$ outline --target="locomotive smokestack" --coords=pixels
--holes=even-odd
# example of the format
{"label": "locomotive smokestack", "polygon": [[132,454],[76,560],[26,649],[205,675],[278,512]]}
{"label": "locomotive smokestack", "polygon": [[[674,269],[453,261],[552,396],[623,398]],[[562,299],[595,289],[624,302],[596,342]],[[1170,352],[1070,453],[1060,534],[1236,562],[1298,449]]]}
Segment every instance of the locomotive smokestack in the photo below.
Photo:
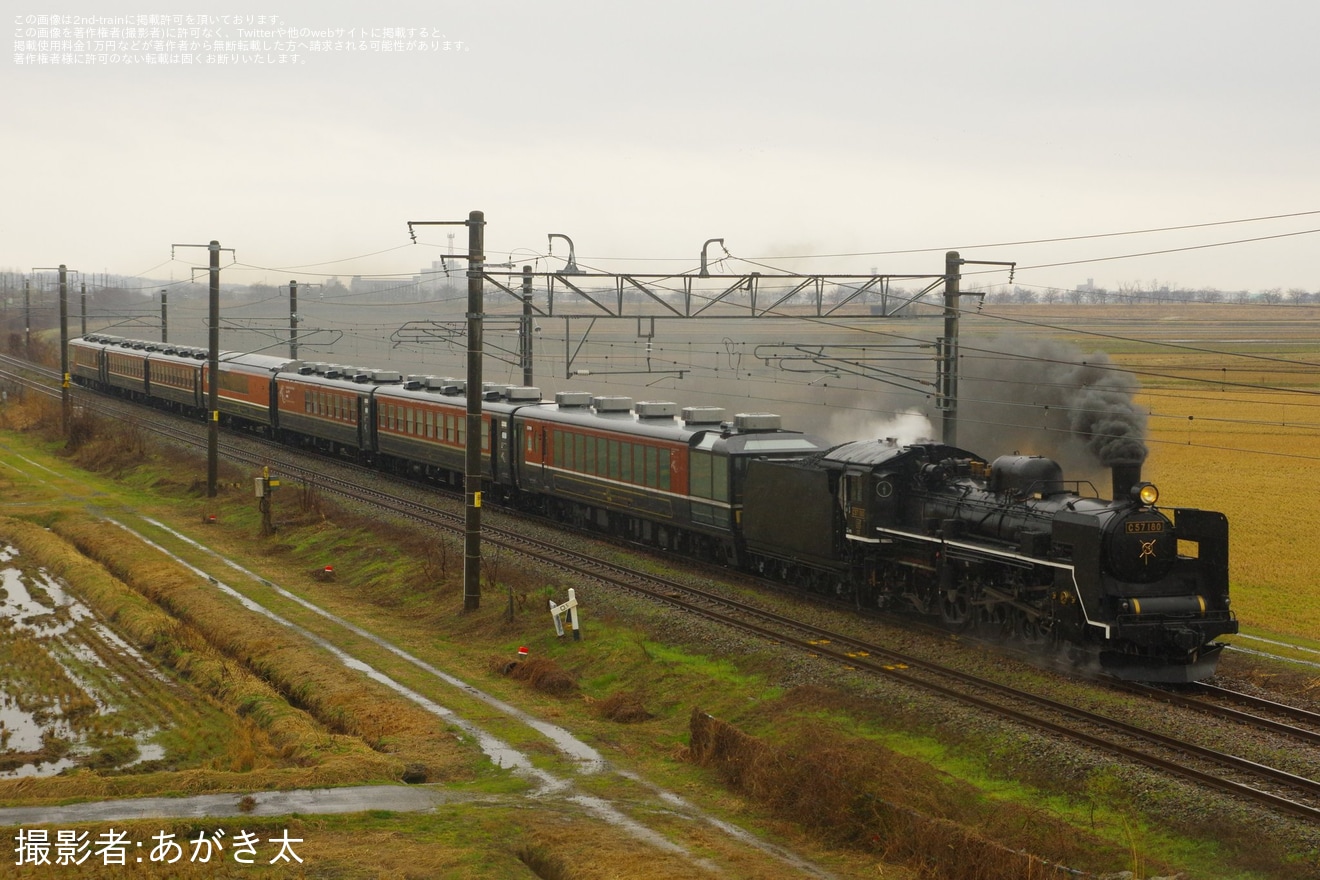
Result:
{"label": "locomotive smokestack", "polygon": [[1112,489],[1112,497],[1116,502],[1130,498],[1132,488],[1141,480],[1142,460],[1115,461],[1111,463]]}

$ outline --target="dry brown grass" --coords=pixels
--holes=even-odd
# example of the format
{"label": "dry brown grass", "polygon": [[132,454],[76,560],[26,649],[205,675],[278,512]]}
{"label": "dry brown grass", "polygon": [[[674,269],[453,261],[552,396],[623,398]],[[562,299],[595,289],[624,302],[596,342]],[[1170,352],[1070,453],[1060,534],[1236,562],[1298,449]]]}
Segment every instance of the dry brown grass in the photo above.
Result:
{"label": "dry brown grass", "polygon": [[502,658],[491,658],[491,668],[539,692],[556,696],[563,696],[573,693],[577,688],[577,681],[553,659],[545,657],[536,657],[518,661],[512,661]]}
{"label": "dry brown grass", "polygon": [[652,719],[656,716],[647,710],[643,698],[637,694],[629,692],[617,692],[605,698],[592,703],[592,710],[597,716],[617,723],[628,724],[641,723]]}
{"label": "dry brown grass", "polygon": [[[296,717],[283,704],[303,710],[331,731],[376,748],[408,742],[438,777],[456,758],[456,740],[435,717],[337,662],[328,663],[323,651],[267,617],[245,610],[171,561],[122,553],[122,532],[111,525],[85,520],[57,524],[57,530],[89,556],[101,562],[166,612],[204,634],[208,645],[272,687],[281,699],[274,702],[257,693],[234,694],[212,675],[207,680],[227,699],[236,701],[277,731]],[[387,778],[398,778],[402,768],[378,753],[374,758],[356,756]],[[324,743],[325,750],[337,752],[343,747],[332,739]]]}
{"label": "dry brown grass", "polygon": [[[117,473],[141,463],[149,453],[147,434],[136,420],[112,421],[79,410],[71,417],[64,449],[65,453],[76,458],[80,465],[90,470],[106,473]],[[58,424],[57,416],[47,410],[46,424]],[[58,404],[51,403],[53,407],[58,411]]]}
{"label": "dry brown grass", "polygon": [[564,859],[542,845],[531,843],[520,848],[517,852],[518,859],[540,880],[573,880],[573,875]]}
{"label": "dry brown grass", "polygon": [[[191,685],[236,713],[226,752],[206,767],[177,774],[144,774],[107,780],[83,774],[42,781],[41,796],[46,799],[92,794],[110,796],[161,790],[195,791],[345,783],[399,779],[406,764],[415,778],[433,779],[470,777],[470,757],[439,719],[338,663],[326,663],[323,652],[259,615],[244,611],[181,567],[141,550],[113,525],[74,515],[53,524],[68,544],[39,527],[21,521],[0,520],[0,536],[19,545],[27,557],[77,587],[78,594],[133,643]],[[24,780],[0,782],[0,800],[23,797]],[[186,715],[177,708],[164,714]]]}
{"label": "dry brown grass", "polygon": [[1077,829],[1041,811],[1017,805],[985,802],[972,788],[945,777],[924,763],[897,754],[882,746],[846,737],[824,724],[812,722],[786,732],[779,744],[769,744],[699,710],[692,710],[688,759],[715,772],[727,785],[778,815],[833,843],[872,851],[888,862],[904,863],[918,876],[948,880],[1019,880],[1056,875],[1051,862],[1076,868],[1121,862],[1122,854],[1078,833]]}
{"label": "dry brown grass", "polygon": [[45,402],[35,395],[29,396],[19,394],[10,396],[9,402],[0,408],[0,428],[20,432],[32,431],[48,423],[50,418]]}

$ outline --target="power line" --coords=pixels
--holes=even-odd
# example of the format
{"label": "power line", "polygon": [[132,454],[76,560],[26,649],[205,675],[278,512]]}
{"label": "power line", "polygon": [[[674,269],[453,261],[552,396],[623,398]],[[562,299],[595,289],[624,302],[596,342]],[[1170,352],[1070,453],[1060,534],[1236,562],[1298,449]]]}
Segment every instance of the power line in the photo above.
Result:
{"label": "power line", "polygon": [[[978,316],[1011,323],[1080,335],[1130,343],[1138,343],[1163,348],[1168,348],[1205,354],[1213,354],[1226,357],[1234,357],[1303,366],[1317,366],[1312,363],[1265,355],[1231,352],[1178,343],[1151,340],[1071,327],[1064,327],[1060,325],[1011,317],[982,310],[974,313]],[[973,314],[964,310],[962,314]]]}
{"label": "power line", "polygon": [[[757,259],[799,259],[875,257],[990,248],[997,248],[1058,243],[1189,230],[1283,219],[1320,215],[1320,209],[1229,220],[1112,232],[1085,234],[1074,236],[1019,240],[973,244],[878,251],[820,254],[776,255]],[[594,260],[619,260],[642,261],[648,258],[595,257]],[[690,258],[656,258],[651,261],[686,260],[690,262]],[[754,260],[729,256],[758,265]]]}
{"label": "power line", "polygon": [[[1021,272],[1033,270],[1121,260],[1224,247],[1320,233],[1320,228],[1312,229],[1251,238],[1135,253],[1060,262],[1018,266],[1017,271]],[[974,272],[966,274],[984,274],[990,270],[984,270],[980,273]]]}
{"label": "power line", "polygon": [[[1264,455],[1277,458],[1305,461],[1320,461],[1320,456],[1263,449],[1250,449],[1202,443],[1184,442],[1147,437],[1143,441],[1148,445],[1169,446],[1227,452],[1239,455]],[[967,423],[993,427],[1040,430],[1040,426],[991,421],[982,419],[966,419]]]}

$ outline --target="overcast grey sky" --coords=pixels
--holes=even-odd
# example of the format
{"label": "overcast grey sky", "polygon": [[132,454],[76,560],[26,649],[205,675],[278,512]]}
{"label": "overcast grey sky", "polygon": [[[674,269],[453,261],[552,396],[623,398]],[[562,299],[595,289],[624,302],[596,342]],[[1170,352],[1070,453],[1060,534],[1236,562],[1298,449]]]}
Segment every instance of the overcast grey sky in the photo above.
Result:
{"label": "overcast grey sky", "polygon": [[[837,2],[681,0],[649,4],[576,0],[556,2],[192,2],[119,0],[70,4],[4,0],[13,37],[3,70],[5,210],[0,213],[0,267],[22,271],[62,263],[82,271],[183,278],[206,254],[181,250],[171,264],[171,244],[220,240],[245,268],[226,269],[226,282],[414,272],[449,249],[444,230],[423,230],[411,245],[405,221],[463,219],[473,208],[486,212],[488,253],[524,263],[547,251],[547,232],[571,235],[580,262],[611,271],[694,269],[704,240],[722,236],[731,255],[802,272],[940,272],[946,248],[976,259],[1018,261],[1018,283],[1069,288],[1081,283],[1320,289],[1320,175],[1317,171],[1320,5],[1311,0],[1196,0]],[[158,38],[196,46],[129,45],[106,27],[138,27],[138,15],[213,16],[212,22],[168,21]],[[1293,218],[1051,244],[1023,242],[1284,215]],[[50,14],[128,20],[61,23],[58,64],[39,64]],[[291,50],[279,34],[239,47],[246,29],[307,28]],[[332,48],[393,35],[403,50]],[[1115,256],[1192,247],[1203,249],[1114,261]],[[279,23],[238,22],[238,15],[277,17]],[[1270,240],[1220,247],[1201,246],[1271,236]],[[237,63],[204,63],[218,53]],[[730,260],[730,272],[757,268]]]}

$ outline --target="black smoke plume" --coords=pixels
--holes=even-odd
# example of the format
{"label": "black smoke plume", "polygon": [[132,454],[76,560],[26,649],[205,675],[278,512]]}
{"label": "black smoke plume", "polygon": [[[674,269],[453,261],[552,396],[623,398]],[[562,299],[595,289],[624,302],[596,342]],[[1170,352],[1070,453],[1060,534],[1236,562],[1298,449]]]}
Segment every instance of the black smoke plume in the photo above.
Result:
{"label": "black smoke plume", "polygon": [[1048,340],[1025,340],[1014,337],[989,340],[965,339],[961,342],[958,445],[988,452],[1019,451],[1025,454],[1041,454],[1078,466],[1139,464],[1146,459],[1146,416],[1133,402],[1140,385],[1132,374],[1117,368],[1103,352],[1086,353],[1072,345]]}

